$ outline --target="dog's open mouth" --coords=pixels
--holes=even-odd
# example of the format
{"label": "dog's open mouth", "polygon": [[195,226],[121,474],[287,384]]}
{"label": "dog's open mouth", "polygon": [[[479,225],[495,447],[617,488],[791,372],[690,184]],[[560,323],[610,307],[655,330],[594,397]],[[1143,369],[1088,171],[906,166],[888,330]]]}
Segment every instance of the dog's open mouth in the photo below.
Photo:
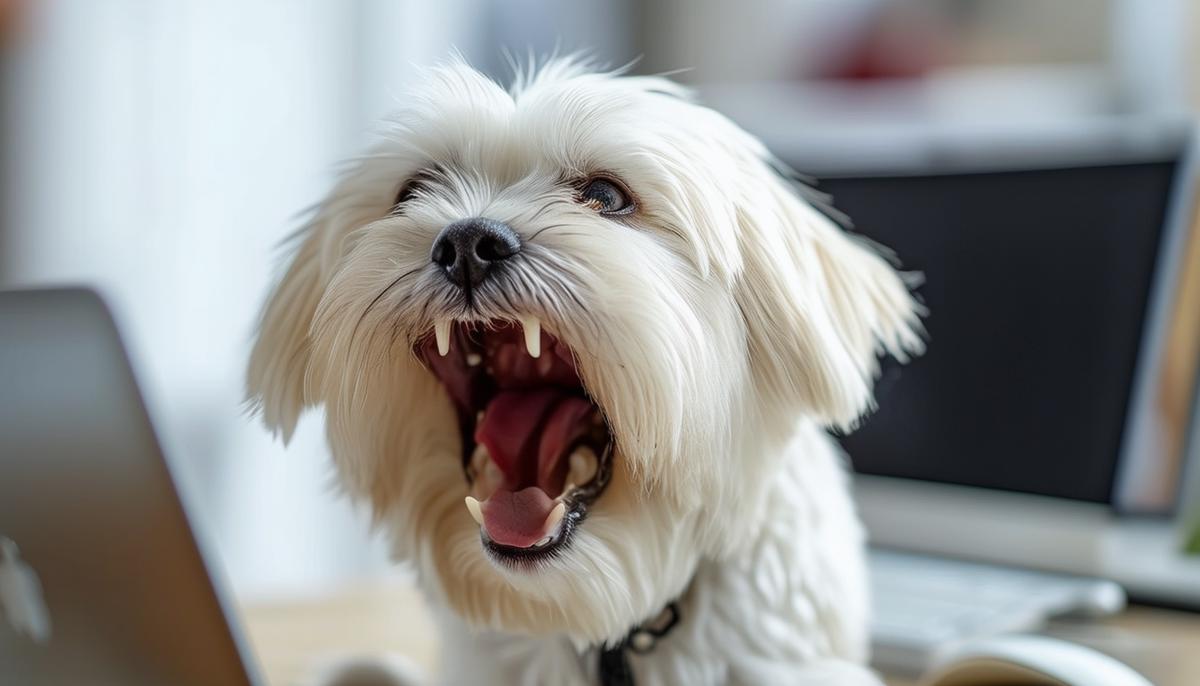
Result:
{"label": "dog's open mouth", "polygon": [[569,542],[573,533],[611,477],[613,441],[601,409],[589,398],[577,373],[574,353],[566,344],[542,330],[536,319],[525,319],[518,323],[499,321],[468,323],[443,321],[435,327],[435,333],[417,344],[417,353],[445,387],[457,409],[463,442],[463,466],[470,494],[466,499],[467,510],[480,526],[484,546],[496,557],[505,561],[530,560],[553,554]]}

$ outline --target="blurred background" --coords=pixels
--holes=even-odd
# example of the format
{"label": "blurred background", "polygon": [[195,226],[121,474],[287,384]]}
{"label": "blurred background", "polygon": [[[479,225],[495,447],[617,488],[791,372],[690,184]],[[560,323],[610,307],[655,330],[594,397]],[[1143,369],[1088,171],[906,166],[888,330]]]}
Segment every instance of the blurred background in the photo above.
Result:
{"label": "blurred background", "polygon": [[1200,0],[611,0],[359,0],[104,0],[0,0],[0,34],[3,44],[0,90],[0,286],[85,282],[98,285],[116,310],[171,461],[241,596],[284,596],[387,571],[385,547],[368,535],[365,515],[333,495],[319,416],[309,414],[287,450],[242,412],[242,375],[257,312],[280,263],[276,246],[329,184],[335,164],[369,142],[374,121],[389,110],[419,66],[443,59],[453,48],[502,81],[508,77],[503,48],[519,54],[585,49],[614,67],[636,59],[635,73],[674,72],[710,102],[765,139],[803,173],[825,174],[847,168],[881,170],[905,162],[909,133],[931,129],[985,143],[1006,129],[1069,132],[1120,120],[1190,115],[1200,104]]}

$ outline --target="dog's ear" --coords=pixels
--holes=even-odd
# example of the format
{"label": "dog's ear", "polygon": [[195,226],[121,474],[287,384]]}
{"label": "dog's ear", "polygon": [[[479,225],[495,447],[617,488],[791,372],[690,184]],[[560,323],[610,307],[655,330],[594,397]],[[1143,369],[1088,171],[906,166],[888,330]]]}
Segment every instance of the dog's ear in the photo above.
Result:
{"label": "dog's ear", "polygon": [[293,251],[282,278],[270,294],[263,310],[247,371],[247,401],[252,409],[260,410],[266,426],[289,441],[302,410],[319,402],[311,393],[311,345],[310,332],[315,312],[341,259],[352,247],[352,231],[386,214],[395,190],[390,182],[375,182],[359,177],[351,170],[316,209],[312,219],[289,240]]}
{"label": "dog's ear", "polygon": [[910,353],[919,353],[923,348],[920,305],[914,301],[905,278],[911,282],[917,275],[900,275],[881,254],[881,248],[849,234],[799,196],[797,187],[763,164],[761,176],[740,212],[743,273],[736,294],[748,327],[751,362],[758,386],[782,407],[800,407],[826,425],[848,430],[873,403],[872,384],[878,372],[878,355],[887,352],[904,361]]}
{"label": "dog's ear", "polygon": [[271,293],[264,307],[247,372],[247,401],[253,407],[261,411],[264,423],[274,432],[281,433],[285,442],[290,439],[302,410],[312,403],[306,397],[305,382],[310,356],[309,330],[315,310],[324,289],[318,252],[320,225],[313,223],[294,238],[299,244],[283,277]]}

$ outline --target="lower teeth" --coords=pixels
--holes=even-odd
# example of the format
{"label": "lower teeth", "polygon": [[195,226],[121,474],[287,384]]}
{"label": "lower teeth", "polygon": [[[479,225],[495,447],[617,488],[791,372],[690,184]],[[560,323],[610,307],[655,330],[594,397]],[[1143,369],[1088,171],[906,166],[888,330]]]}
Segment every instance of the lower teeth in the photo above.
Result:
{"label": "lower teeth", "polygon": [[579,446],[569,455],[569,470],[568,481],[573,484],[578,485],[586,484],[594,478],[598,469],[598,462],[595,452],[587,446]]}

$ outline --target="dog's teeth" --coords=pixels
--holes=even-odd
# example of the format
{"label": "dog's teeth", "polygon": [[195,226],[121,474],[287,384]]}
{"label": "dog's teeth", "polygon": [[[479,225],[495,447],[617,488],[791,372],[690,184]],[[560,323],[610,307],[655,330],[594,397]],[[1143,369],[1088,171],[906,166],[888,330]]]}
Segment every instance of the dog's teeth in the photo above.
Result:
{"label": "dog's teeth", "polygon": [[477,353],[467,353],[466,358],[467,364],[472,367],[478,366],[482,361],[482,357]]}
{"label": "dog's teeth", "polygon": [[529,355],[534,358],[540,357],[540,321],[534,317],[530,316],[521,318],[521,323],[524,330],[524,337],[527,350]]}
{"label": "dog's teeth", "polygon": [[435,321],[435,334],[439,356],[445,356],[448,354],[450,346],[450,321],[446,319]]}
{"label": "dog's teeth", "polygon": [[564,502],[559,502],[547,516],[543,525],[543,531],[549,532],[547,537],[552,537],[557,527],[564,517],[566,508]]}
{"label": "dog's teeth", "polygon": [[[484,420],[485,416],[485,411],[481,410],[477,412],[476,419],[476,424],[482,424]],[[479,447],[484,447],[481,443]]]}
{"label": "dog's teeth", "polygon": [[549,535],[537,542],[536,547],[542,547],[549,544],[553,539],[553,535]]}
{"label": "dog's teeth", "polygon": [[536,365],[539,375],[544,377],[550,374],[553,367],[553,360],[552,356],[548,355],[545,357],[539,358]]}
{"label": "dog's teeth", "polygon": [[465,501],[466,506],[472,517],[480,526],[484,525],[483,515],[480,502],[475,498],[471,496],[466,496]]}
{"label": "dog's teeth", "polygon": [[568,481],[578,485],[586,484],[592,480],[598,471],[598,461],[594,451],[586,446],[578,446],[569,457],[569,470]]}

